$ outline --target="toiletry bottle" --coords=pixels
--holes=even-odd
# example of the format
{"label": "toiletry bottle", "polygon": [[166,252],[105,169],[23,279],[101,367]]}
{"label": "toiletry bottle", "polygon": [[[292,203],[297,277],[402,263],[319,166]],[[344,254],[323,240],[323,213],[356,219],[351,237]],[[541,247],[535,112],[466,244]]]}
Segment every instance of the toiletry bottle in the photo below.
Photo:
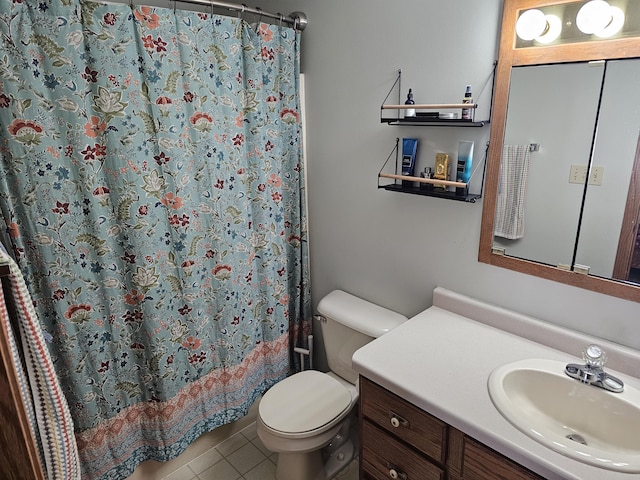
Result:
{"label": "toiletry bottle", "polygon": [[[473,103],[472,102],[472,96],[471,85],[467,85],[463,101],[462,103],[467,104]],[[471,113],[471,109],[467,108],[463,108],[462,110],[461,117],[463,120],[471,120],[472,116]]]}
{"label": "toiletry bottle", "polygon": [[[420,177],[422,178],[429,179],[433,178],[432,170],[431,167],[425,167],[423,172],[420,172]],[[433,184],[429,183],[420,182],[419,187],[419,189],[432,191],[433,189]]]}
{"label": "toiletry bottle", "polygon": [[[405,105],[414,105],[415,103],[413,96],[412,89],[409,89],[409,90],[406,101],[405,100]],[[404,117],[407,118],[412,118],[416,116],[415,108],[409,108],[405,110]]]}

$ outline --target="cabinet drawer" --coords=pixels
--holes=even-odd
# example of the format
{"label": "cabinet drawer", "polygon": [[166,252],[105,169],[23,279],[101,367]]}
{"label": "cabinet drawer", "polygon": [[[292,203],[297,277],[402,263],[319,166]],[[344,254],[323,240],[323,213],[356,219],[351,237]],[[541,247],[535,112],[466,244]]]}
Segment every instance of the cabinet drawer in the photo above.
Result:
{"label": "cabinet drawer", "polygon": [[443,470],[413,450],[397,440],[387,433],[367,421],[362,421],[362,468],[368,477],[377,480],[386,480],[396,478],[406,480],[444,480],[445,476]]}
{"label": "cabinet drawer", "polygon": [[446,451],[445,445],[447,425],[443,422],[365,378],[361,377],[360,391],[361,399],[361,412],[363,416],[430,457],[437,462],[444,463]]}
{"label": "cabinet drawer", "polygon": [[544,480],[542,477],[512,461],[455,429],[450,428],[450,439],[448,465],[451,478],[462,478],[466,480]]}

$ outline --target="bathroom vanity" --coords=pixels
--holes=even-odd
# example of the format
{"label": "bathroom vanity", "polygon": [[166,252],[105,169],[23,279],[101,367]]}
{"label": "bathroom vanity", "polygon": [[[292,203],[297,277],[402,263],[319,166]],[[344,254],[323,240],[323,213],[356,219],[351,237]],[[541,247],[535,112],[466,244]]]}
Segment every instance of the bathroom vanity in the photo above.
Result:
{"label": "bathroom vanity", "polygon": [[[474,480],[495,479],[640,479],[640,473],[625,473],[583,463],[553,450],[526,435],[503,416],[492,402],[488,388],[488,378],[496,368],[521,360],[540,359],[558,361],[564,364],[580,362],[581,351],[590,343],[599,343],[610,358],[604,368],[621,379],[629,389],[640,390],[640,352],[558,327],[436,287],[433,306],[357,351],[353,357],[353,366],[361,374],[360,395],[360,479],[433,479]],[[598,388],[577,384],[582,388]]]}
{"label": "bathroom vanity", "polygon": [[543,478],[511,461],[401,398],[364,377],[361,383],[361,430],[363,440],[361,458],[362,477],[374,479],[402,478],[430,480],[461,479],[493,480],[498,476],[512,480],[539,480]]}

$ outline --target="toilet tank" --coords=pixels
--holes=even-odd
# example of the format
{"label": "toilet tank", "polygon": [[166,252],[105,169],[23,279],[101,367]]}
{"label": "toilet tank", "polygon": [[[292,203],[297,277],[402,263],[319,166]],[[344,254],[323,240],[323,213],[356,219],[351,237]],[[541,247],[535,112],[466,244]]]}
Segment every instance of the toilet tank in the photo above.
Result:
{"label": "toilet tank", "polygon": [[340,290],[335,290],[322,298],[318,305],[318,311],[323,318],[321,322],[321,328],[328,365],[331,371],[353,384],[357,382],[358,374],[352,368],[352,357],[356,350],[407,320],[405,316],[374,304]]}

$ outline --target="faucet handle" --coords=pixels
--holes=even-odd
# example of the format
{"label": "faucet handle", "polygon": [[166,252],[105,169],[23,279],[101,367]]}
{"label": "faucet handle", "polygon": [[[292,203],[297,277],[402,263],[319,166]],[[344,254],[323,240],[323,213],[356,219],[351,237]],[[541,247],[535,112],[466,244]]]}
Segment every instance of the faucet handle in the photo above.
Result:
{"label": "faucet handle", "polygon": [[599,345],[593,344],[589,344],[586,349],[582,352],[584,361],[590,366],[597,367],[603,367],[607,359],[607,357],[603,349]]}

